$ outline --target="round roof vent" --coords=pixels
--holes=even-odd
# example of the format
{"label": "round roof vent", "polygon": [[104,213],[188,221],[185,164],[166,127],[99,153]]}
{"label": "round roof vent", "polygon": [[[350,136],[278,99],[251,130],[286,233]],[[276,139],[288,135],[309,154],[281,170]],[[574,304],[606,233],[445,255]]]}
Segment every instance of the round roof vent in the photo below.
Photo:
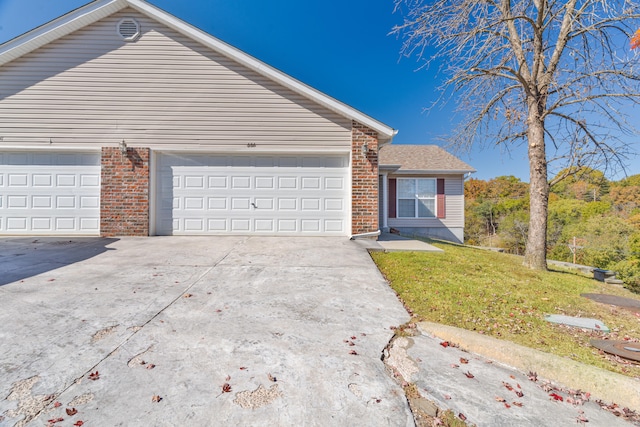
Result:
{"label": "round roof vent", "polygon": [[135,19],[131,18],[122,18],[117,25],[117,34],[121,37],[126,41],[135,41],[140,35],[140,25]]}

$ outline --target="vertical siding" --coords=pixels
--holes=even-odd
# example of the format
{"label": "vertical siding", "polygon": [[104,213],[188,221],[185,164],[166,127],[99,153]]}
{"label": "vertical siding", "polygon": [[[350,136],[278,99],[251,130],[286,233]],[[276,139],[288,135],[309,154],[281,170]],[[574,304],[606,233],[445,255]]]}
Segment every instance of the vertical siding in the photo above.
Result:
{"label": "vertical siding", "polygon": [[464,227],[464,182],[462,176],[394,176],[394,178],[445,178],[446,218],[417,218],[413,219],[401,218],[389,218],[388,223],[390,227],[423,227],[427,228],[434,227],[440,227],[455,228]]}
{"label": "vertical siding", "polygon": [[[349,149],[351,141],[351,121],[253,72],[131,9],[126,9],[0,67],[0,145],[48,145],[51,140],[56,145],[94,144],[98,146],[124,139],[130,144],[156,148],[179,147],[204,148],[213,146],[224,148],[244,147],[250,143],[267,150],[319,147],[337,147]],[[116,32],[116,24],[124,17],[134,17],[141,24],[142,36],[135,42],[124,42]]]}

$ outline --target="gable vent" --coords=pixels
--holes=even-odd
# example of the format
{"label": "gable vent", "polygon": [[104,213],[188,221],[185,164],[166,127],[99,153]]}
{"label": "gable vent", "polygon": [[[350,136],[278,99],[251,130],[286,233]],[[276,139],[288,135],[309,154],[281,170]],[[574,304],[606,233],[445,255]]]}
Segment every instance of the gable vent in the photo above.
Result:
{"label": "gable vent", "polygon": [[117,34],[121,37],[126,41],[135,41],[140,35],[140,27],[138,23],[135,19],[131,18],[123,18],[117,25]]}

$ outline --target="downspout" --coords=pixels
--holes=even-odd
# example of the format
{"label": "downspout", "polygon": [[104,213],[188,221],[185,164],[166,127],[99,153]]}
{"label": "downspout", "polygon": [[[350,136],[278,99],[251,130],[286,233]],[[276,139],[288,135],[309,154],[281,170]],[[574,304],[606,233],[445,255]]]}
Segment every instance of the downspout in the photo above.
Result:
{"label": "downspout", "polygon": [[354,240],[360,238],[367,238],[378,237],[381,233],[381,231],[379,230],[375,232],[372,232],[364,233],[352,235],[350,238],[350,240]]}
{"label": "downspout", "polygon": [[383,223],[381,228],[385,232],[389,232],[388,221],[388,174],[383,172],[383,181],[382,196],[383,200],[382,205],[383,213],[382,211]]}

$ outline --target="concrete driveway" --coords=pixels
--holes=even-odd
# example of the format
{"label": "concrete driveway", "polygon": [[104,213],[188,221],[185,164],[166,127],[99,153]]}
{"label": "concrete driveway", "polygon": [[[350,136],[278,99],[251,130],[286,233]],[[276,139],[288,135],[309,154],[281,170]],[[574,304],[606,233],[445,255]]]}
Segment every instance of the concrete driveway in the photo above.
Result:
{"label": "concrete driveway", "polygon": [[43,425],[127,426],[230,425],[414,425],[403,391],[386,372],[380,355],[394,333],[390,328],[410,318],[361,245],[339,238],[176,237],[109,239],[0,238],[0,426]]}

